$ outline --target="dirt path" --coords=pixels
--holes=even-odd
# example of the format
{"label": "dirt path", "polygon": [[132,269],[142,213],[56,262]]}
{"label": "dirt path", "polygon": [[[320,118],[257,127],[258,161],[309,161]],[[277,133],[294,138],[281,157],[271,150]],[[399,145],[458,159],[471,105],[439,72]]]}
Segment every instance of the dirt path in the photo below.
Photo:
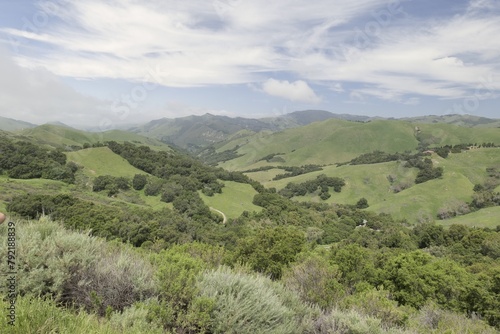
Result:
{"label": "dirt path", "polygon": [[212,207],[210,207],[210,210],[214,211],[222,215],[223,217],[223,224],[225,225],[227,221],[227,217],[226,216],[223,212]]}

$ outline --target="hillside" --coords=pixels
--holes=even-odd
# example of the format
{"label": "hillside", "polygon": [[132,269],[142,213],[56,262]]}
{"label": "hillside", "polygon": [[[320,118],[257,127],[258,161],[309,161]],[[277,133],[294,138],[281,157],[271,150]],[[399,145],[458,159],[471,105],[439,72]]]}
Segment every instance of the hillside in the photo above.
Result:
{"label": "hillside", "polygon": [[204,147],[216,144],[230,139],[231,136],[242,131],[248,131],[256,133],[263,131],[270,131],[275,132],[290,128],[296,128],[316,122],[323,121],[330,119],[340,119],[347,120],[364,121],[369,119],[369,117],[344,114],[335,114],[327,111],[319,110],[302,110],[274,117],[270,117],[258,119],[254,119],[239,117],[231,118],[231,117],[207,114],[200,116],[191,116],[172,119],[166,118],[152,121],[143,125],[131,128],[130,131],[146,136],[159,139],[164,142],[173,144],[182,148],[197,151]]}
{"label": "hillside", "polygon": [[155,139],[142,136],[129,132],[121,130],[111,130],[103,132],[88,132],[75,129],[67,126],[52,124],[46,124],[32,128],[16,132],[19,135],[38,143],[58,148],[64,148],[74,146],[81,146],[88,144],[102,143],[106,141],[115,141],[122,142],[127,141],[148,146],[160,150],[171,150],[167,145]]}
{"label": "hillside", "polygon": [[290,129],[275,133],[259,133],[236,139],[225,143],[218,148],[219,152],[237,147],[236,152],[242,156],[220,164],[221,167],[231,170],[244,170],[267,166],[285,165],[290,166],[298,166],[308,164],[328,165],[337,163],[346,162],[361,154],[378,150],[390,153],[409,151],[414,151],[421,142],[434,146],[451,145],[463,143],[469,143],[500,142],[500,128],[467,128],[446,124],[414,124],[409,122],[392,120],[379,120],[362,123],[333,119],[322,122],[315,123],[298,128]]}
{"label": "hillside", "polygon": [[[331,192],[331,197],[323,202],[316,193],[293,198],[298,201],[308,201],[347,204],[354,204],[362,197],[366,198],[370,206],[367,210],[391,214],[394,218],[405,219],[412,223],[437,220],[438,209],[457,206],[461,203],[472,201],[473,185],[485,183],[487,177],[486,172],[487,167],[500,167],[500,148],[484,148],[456,154],[450,154],[446,160],[433,153],[432,158],[435,165],[444,167],[444,178],[414,185],[414,181],[417,171],[413,168],[404,168],[400,162],[392,162],[362,165],[326,166],[323,170],[275,181],[270,180],[276,175],[284,171],[276,169],[266,171],[247,173],[248,176],[260,181],[267,187],[274,187],[279,190],[285,187],[289,182],[300,183],[314,179],[321,174],[343,178],[347,183],[340,193]],[[473,223],[477,226],[487,226],[492,227],[499,223],[491,221],[491,215],[484,211],[485,217]],[[462,218],[455,218],[459,221],[471,222],[467,215]],[[405,185],[403,190],[396,193],[392,189]],[[475,217],[481,217],[483,210],[475,212]],[[442,224],[449,224],[446,219]]]}
{"label": "hillside", "polygon": [[121,177],[132,177],[136,174],[144,174],[144,172],[130,165],[128,161],[113,152],[107,147],[101,147],[97,148],[90,148],[67,153],[68,161],[74,162],[83,168],[83,172],[88,176],[95,177],[103,175],[111,175]]}
{"label": "hillside", "polygon": [[[241,147],[236,151],[243,156],[224,163],[219,166],[232,170],[244,170],[269,165],[277,165],[298,166],[308,164],[326,165],[348,161],[360,154],[382,149],[388,152],[401,152],[415,149],[418,144],[414,134],[414,127],[407,123],[396,121],[376,121],[364,123],[333,119],[317,123],[276,133],[264,134],[257,134],[237,143]],[[220,151],[234,147],[235,143],[230,142],[219,149]],[[260,160],[272,154],[277,154],[274,158],[267,161]]]}
{"label": "hillside", "polygon": [[16,120],[11,118],[1,117],[0,115],[0,130],[7,131],[15,131],[35,127],[36,125],[27,122]]}
{"label": "hillside", "polygon": [[460,126],[465,127],[478,127],[482,128],[487,127],[496,128],[500,127],[500,120],[477,116],[464,114],[461,115],[457,114],[451,114],[439,116],[431,115],[418,117],[406,118],[401,119],[406,120],[415,123],[442,123]]}

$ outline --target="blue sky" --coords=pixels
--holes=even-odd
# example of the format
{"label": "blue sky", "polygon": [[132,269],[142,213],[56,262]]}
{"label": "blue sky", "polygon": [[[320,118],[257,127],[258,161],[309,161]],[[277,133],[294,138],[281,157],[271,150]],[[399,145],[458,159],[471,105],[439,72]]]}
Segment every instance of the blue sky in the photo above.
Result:
{"label": "blue sky", "polygon": [[160,118],[209,113],[232,116],[255,117],[276,116],[297,110],[321,109],[333,112],[389,117],[405,117],[433,114],[468,114],[500,118],[500,2],[495,0],[405,0],[397,1],[375,0],[189,0],[44,0],[40,1],[5,0],[0,2],[0,115],[41,124],[56,120],[77,126],[97,126],[103,129]]}

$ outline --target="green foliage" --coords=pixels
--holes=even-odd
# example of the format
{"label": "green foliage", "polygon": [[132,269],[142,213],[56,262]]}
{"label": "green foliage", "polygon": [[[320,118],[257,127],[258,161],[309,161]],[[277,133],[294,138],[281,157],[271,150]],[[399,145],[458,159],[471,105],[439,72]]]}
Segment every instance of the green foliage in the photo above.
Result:
{"label": "green foliage", "polygon": [[297,293],[304,302],[309,303],[313,303],[324,309],[329,308],[337,304],[344,292],[344,287],[339,283],[341,274],[337,266],[333,266],[325,259],[318,255],[306,254],[300,260],[294,263],[289,269],[285,270],[282,280],[286,287]]}
{"label": "green foliage", "polygon": [[215,300],[215,307],[213,311],[213,323],[211,327],[211,333],[236,333],[240,334],[251,333],[280,333],[287,334],[304,332],[301,328],[300,314],[307,310],[296,297],[287,292],[279,285],[261,276],[236,273],[224,267],[205,273],[199,283],[200,295]]}
{"label": "green foliage", "polygon": [[6,171],[9,177],[19,179],[46,178],[44,179],[60,180],[69,183],[74,183],[75,179],[75,165],[66,165],[66,158],[65,154],[57,150],[49,150],[40,146],[27,142],[22,141],[16,142],[2,136],[0,139],[0,152],[2,153],[0,159],[0,171]]}
{"label": "green foliage", "polygon": [[281,174],[276,175],[273,179],[274,180],[278,180],[286,178],[293,177],[304,174],[316,171],[319,171],[323,169],[318,165],[312,164],[308,164],[310,165],[299,166],[301,167],[291,166],[292,167],[282,166],[276,168],[284,169],[287,173]]}
{"label": "green foliage", "polygon": [[498,332],[474,315],[470,318],[463,315],[440,309],[436,304],[430,303],[425,306],[416,314],[410,318],[409,325],[416,333],[423,334],[432,333],[430,334],[446,333],[477,334],[475,333],[491,334],[498,333]]}
{"label": "green foliage", "polygon": [[357,203],[356,204],[356,208],[360,209],[364,209],[369,207],[369,205],[367,199],[363,197],[364,198],[359,199]]}
{"label": "green foliage", "polygon": [[288,183],[287,186],[280,191],[280,194],[288,198],[296,196],[303,196],[309,193],[315,193],[320,187],[322,199],[326,199],[330,198],[327,195],[330,187],[334,187],[333,188],[335,192],[340,192],[345,183],[343,179],[336,177],[328,177],[323,174],[317,176],[316,180],[310,180],[300,184]]}
{"label": "green foliage", "polygon": [[274,279],[280,279],[284,268],[289,264],[295,260],[296,256],[303,248],[305,244],[305,238],[304,233],[296,229],[285,227],[277,227],[275,228],[265,228],[260,230],[254,235],[240,240],[235,251],[234,262],[240,262],[247,263],[251,266],[253,270],[269,275]]}
{"label": "green foliage", "polygon": [[458,310],[463,308],[463,302],[465,298],[467,288],[472,279],[471,275],[452,260],[435,258],[428,254],[420,251],[415,251],[408,253],[402,254],[390,260],[385,267],[384,278],[384,284],[392,293],[395,300],[402,304],[418,308],[424,306],[426,302],[433,301],[452,309]]}
{"label": "green foliage", "polygon": [[[32,294],[42,297],[49,297],[63,304],[96,312],[103,316],[107,308],[120,311],[137,301],[145,299],[154,295],[156,290],[156,284],[153,279],[153,270],[149,264],[129,249],[108,244],[102,240],[78,233],[65,230],[58,224],[51,221],[44,217],[37,222],[17,224],[16,231],[18,250],[17,262],[22,264],[22,275],[19,275],[18,286],[19,295]],[[0,253],[8,248],[4,245]]]}
{"label": "green foliage", "polygon": [[143,190],[147,183],[147,176],[143,174],[135,174],[132,181],[132,187],[136,190],[138,191]]}

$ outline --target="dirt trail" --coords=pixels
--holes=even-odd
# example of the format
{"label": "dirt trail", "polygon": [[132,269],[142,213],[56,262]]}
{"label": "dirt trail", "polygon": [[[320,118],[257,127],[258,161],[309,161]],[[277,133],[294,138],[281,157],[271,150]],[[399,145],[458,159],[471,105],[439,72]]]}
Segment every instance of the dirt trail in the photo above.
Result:
{"label": "dirt trail", "polygon": [[223,224],[225,225],[227,221],[227,217],[226,216],[223,212],[212,207],[210,207],[210,210],[214,211],[222,215],[223,217]]}

